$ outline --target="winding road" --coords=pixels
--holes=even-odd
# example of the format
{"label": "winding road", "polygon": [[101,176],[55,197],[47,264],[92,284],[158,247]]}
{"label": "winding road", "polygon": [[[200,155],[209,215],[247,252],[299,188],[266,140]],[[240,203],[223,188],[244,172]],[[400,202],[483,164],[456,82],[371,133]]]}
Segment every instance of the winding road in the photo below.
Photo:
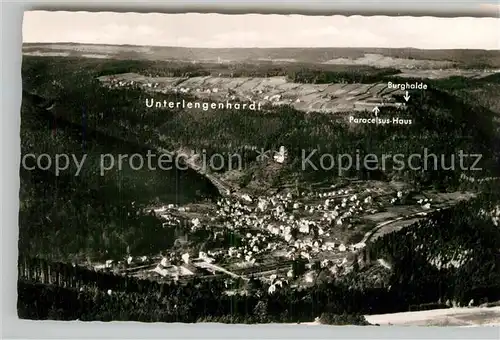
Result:
{"label": "winding road", "polygon": [[415,222],[414,220],[418,218],[421,219],[425,218],[425,214],[424,216],[423,213],[428,214],[432,213],[436,211],[448,208],[453,205],[446,205],[448,206],[428,210],[407,215],[398,217],[397,218],[382,222],[376,225],[373,229],[366,233],[364,237],[361,242],[365,244],[369,242],[374,238],[375,234],[385,227],[386,228],[390,227],[394,223],[402,221],[407,221],[411,223]]}
{"label": "winding road", "polygon": [[[224,182],[219,179],[212,174],[209,173],[204,169],[196,164],[193,160],[189,158],[187,153],[183,160],[189,168],[195,171],[199,174],[207,178],[217,189],[222,196],[226,196],[231,195],[232,191],[231,186]],[[180,157],[182,153],[174,152],[161,148],[157,148],[160,153],[168,154],[173,157]]]}
{"label": "winding road", "polygon": [[366,244],[374,239],[377,233],[378,233],[385,228],[389,228],[395,223],[403,221],[407,221],[409,223],[403,226],[404,227],[410,225],[421,219],[425,219],[428,215],[433,213],[437,211],[448,209],[461,201],[470,199],[475,196],[471,196],[466,198],[460,199],[456,199],[450,202],[447,202],[436,205],[436,208],[424,210],[403,216],[398,217],[390,220],[381,222],[376,225],[373,229],[366,233],[361,242]]}

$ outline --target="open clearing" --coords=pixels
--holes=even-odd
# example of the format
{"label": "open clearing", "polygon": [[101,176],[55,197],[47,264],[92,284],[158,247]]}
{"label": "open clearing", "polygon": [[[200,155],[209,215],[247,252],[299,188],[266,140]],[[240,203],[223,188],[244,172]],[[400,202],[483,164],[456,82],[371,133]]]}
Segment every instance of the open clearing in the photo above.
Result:
{"label": "open clearing", "polygon": [[475,79],[483,78],[495,73],[499,73],[500,69],[494,70],[483,70],[479,71],[475,70],[446,69],[441,69],[437,70],[428,69],[430,70],[402,70],[402,73],[396,75],[397,77],[404,78],[434,79],[443,79],[456,76],[460,76]]}
{"label": "open clearing", "polygon": [[500,51],[472,50],[422,50],[410,48],[272,48],[215,48],[211,49],[158,46],[140,46],[57,43],[23,44],[23,52],[64,52],[69,53],[73,56],[81,56],[81,54],[97,54],[106,55],[110,58],[124,59],[128,58],[152,60],[167,60],[208,62],[221,61],[225,63],[257,63],[261,62],[277,64],[282,63],[304,63],[338,65],[369,65],[377,67],[391,67],[403,69],[422,68],[433,69],[470,67],[479,64],[486,65],[490,68],[500,68]]}
{"label": "open clearing", "polygon": [[262,104],[283,105],[291,105],[298,110],[308,112],[336,112],[359,111],[370,111],[376,106],[391,106],[400,107],[405,104],[396,102],[393,95],[404,95],[404,91],[397,89],[389,89],[386,83],[364,84],[344,84],[340,83],[326,84],[305,84],[288,82],[285,77],[252,78],[248,77],[232,78],[207,76],[186,78],[172,77],[148,77],[133,73],[128,73],[109,76],[103,76],[98,79],[109,86],[116,87],[133,85],[143,87],[148,90],[159,92],[187,92],[199,98],[214,101],[227,101],[232,102],[236,100],[257,102]]}
{"label": "open clearing", "polygon": [[[500,307],[474,307],[470,308],[459,308],[439,309],[424,311],[395,313],[389,314],[369,315],[365,315],[366,320],[372,324],[377,324],[381,326],[444,326],[459,327],[500,326]],[[305,322],[298,324],[288,324],[291,325],[299,325],[320,326],[322,325],[318,318],[312,322]]]}
{"label": "open clearing", "polygon": [[366,315],[367,321],[373,324],[386,325],[411,326],[488,326],[496,326],[500,325],[500,307],[476,307],[474,308],[460,308],[440,309],[425,311],[396,313],[392,314]]}
{"label": "open clearing", "polygon": [[422,68],[426,69],[439,68],[446,68],[453,67],[453,63],[449,61],[422,60],[385,56],[381,54],[375,54],[367,53],[362,57],[354,59],[350,58],[337,58],[324,62],[324,64],[345,65],[365,65],[384,68]]}

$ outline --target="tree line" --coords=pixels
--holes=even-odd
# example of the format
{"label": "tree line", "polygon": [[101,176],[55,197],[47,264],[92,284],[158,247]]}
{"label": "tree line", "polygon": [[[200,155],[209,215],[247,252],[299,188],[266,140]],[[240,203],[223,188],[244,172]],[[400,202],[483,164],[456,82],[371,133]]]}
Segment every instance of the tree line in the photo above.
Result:
{"label": "tree line", "polygon": [[473,200],[460,203],[450,208],[432,213],[429,217],[397,232],[386,234],[375,241],[370,247],[370,257],[375,258],[383,258],[393,264],[393,281],[406,283],[404,289],[397,285],[393,286],[403,300],[414,302],[423,299],[430,301],[454,301],[462,306],[466,305],[472,300],[477,304],[500,300],[500,230],[488,213],[500,204],[499,191],[483,193]]}

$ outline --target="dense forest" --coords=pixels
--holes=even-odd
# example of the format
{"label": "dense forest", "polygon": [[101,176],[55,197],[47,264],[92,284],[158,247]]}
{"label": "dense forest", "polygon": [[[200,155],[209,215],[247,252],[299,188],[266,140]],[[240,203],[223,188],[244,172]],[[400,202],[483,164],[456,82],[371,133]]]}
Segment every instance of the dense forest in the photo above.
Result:
{"label": "dense forest", "polygon": [[[283,145],[288,149],[290,161],[270,181],[277,186],[296,179],[306,182],[324,180],[337,181],[339,173],[300,170],[301,149],[337,154],[420,154],[425,146],[430,153],[451,155],[459,152],[484,155],[480,165],[485,171],[468,173],[471,177],[498,176],[500,143],[493,119],[496,111],[484,99],[464,94],[471,89],[481,89],[500,82],[497,76],[485,80],[458,78],[431,81],[431,91],[413,94],[406,112],[397,112],[400,117],[411,117],[416,122],[410,126],[387,126],[381,130],[365,124],[349,130],[345,123],[321,113],[306,114],[285,106],[265,113],[233,111],[206,112],[144,109],[145,94],[138,89],[110,89],[102,87],[95,76],[120,72],[175,72],[167,70],[137,61],[107,61],[86,59],[25,57],[23,64],[23,100],[21,114],[21,154],[73,154],[78,160],[87,155],[85,165],[77,177],[75,164],[56,176],[55,169],[29,171],[21,167],[19,253],[30,258],[37,256],[48,261],[73,262],[92,261],[134,255],[156,254],[171,247],[175,239],[175,230],[162,227],[162,221],[143,209],[154,203],[186,203],[214,197],[218,194],[208,181],[194,172],[184,171],[115,170],[99,176],[99,154],[144,153],[159,147],[174,150],[184,147],[208,152],[239,152],[246,144],[274,150]],[[498,202],[498,196],[482,196],[476,200],[439,212],[417,225],[378,239],[370,249],[371,256],[385,258],[393,263],[394,271],[387,286],[372,288],[358,286],[364,268],[339,282],[326,282],[304,290],[285,288],[272,296],[254,279],[248,296],[225,296],[223,280],[192,282],[187,285],[157,284],[145,281],[123,284],[120,278],[100,277],[98,286],[66,287],[23,280],[19,282],[19,317],[42,319],[173,321],[267,322],[310,321],[320,315],[324,322],[365,324],[365,320],[355,315],[403,311],[430,304],[441,304],[448,300],[465,305],[472,299],[477,303],[499,299],[499,228],[478,211]],[[443,190],[472,189],[485,191],[492,195],[500,191],[497,183],[465,183],[460,181],[461,170],[455,158],[457,171],[396,171],[390,168],[380,173],[357,171],[342,173],[342,177],[401,179],[421,187]],[[391,70],[332,71],[319,77],[316,69],[285,74],[278,70],[250,70],[248,74],[289,76],[303,82],[384,80],[394,74]],[[457,268],[439,268],[431,263],[452,261],[454,254],[473,249],[468,262]],[[245,155],[250,177],[262,177],[254,163],[257,155],[249,151]],[[189,75],[204,71],[196,65],[178,72]],[[157,98],[179,100],[179,95],[156,94]],[[380,115],[390,114],[391,109],[385,108]],[[108,289],[109,282],[119,282]]]}
{"label": "dense forest", "polygon": [[435,212],[428,218],[418,222],[410,228],[405,228],[398,232],[390,233],[376,240],[370,247],[371,257],[376,258],[384,258],[392,264],[394,270],[393,277],[398,282],[405,282],[405,289],[399,289],[397,285],[393,286],[404,300],[410,303],[424,299],[429,301],[446,300],[458,301],[462,306],[472,299],[476,303],[500,300],[500,230],[498,224],[490,214],[500,203],[500,191],[482,193],[475,200],[460,203],[448,209]]}
{"label": "dense forest", "polygon": [[56,175],[54,165],[46,171],[40,169],[26,170],[34,165],[34,158],[26,158],[26,164],[20,168],[21,183],[20,194],[20,236],[19,247],[24,251],[45,256],[49,258],[82,261],[125,256],[125,254],[154,254],[173,245],[173,231],[162,227],[162,221],[144,210],[148,205],[159,202],[184,203],[216,195],[216,191],[207,180],[190,171],[153,171],[149,169],[131,170],[126,162],[120,171],[117,167],[103,176],[99,175],[100,155],[110,153],[115,155],[136,153],[145,154],[147,149],[144,144],[139,144],[131,138],[118,138],[90,127],[82,128],[81,124],[72,124],[59,118],[56,122],[46,110],[37,106],[29,95],[23,97],[22,118],[22,137],[21,146],[22,154],[69,154],[80,160],[86,155],[85,163],[76,177],[77,168],[72,160],[70,167]]}
{"label": "dense forest", "polygon": [[[364,325],[368,324],[362,315],[350,313],[336,313],[335,304],[327,306],[314,299],[311,292],[300,292],[287,288],[283,293],[271,296],[262,296],[255,294],[243,296],[228,296],[224,294],[225,286],[220,282],[191,283],[186,286],[163,284],[157,289],[144,292],[113,291],[109,292],[93,288],[77,290],[54,285],[37,284],[20,281],[18,285],[18,309],[19,317],[39,320],[49,319],[58,320],[111,321],[176,322],[266,323],[271,322],[312,322],[321,310],[330,310],[334,312],[323,312],[323,322],[330,324],[351,324]],[[334,296],[340,297],[348,291],[339,289]],[[350,304],[345,298],[339,303]],[[144,289],[153,288],[143,283]]]}

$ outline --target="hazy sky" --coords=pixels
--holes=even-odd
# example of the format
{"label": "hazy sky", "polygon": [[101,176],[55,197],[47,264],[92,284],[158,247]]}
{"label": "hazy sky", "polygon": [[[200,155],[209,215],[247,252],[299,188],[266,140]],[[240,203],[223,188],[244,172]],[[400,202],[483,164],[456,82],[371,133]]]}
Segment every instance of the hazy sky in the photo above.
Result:
{"label": "hazy sky", "polygon": [[154,14],[93,12],[59,12],[31,11],[25,13],[23,24],[23,42],[65,42],[199,47],[410,47],[428,49],[453,48],[500,49],[500,18],[447,18],[425,17],[398,17],[376,16],[368,17],[277,15],[248,14],[244,15],[200,14]]}

